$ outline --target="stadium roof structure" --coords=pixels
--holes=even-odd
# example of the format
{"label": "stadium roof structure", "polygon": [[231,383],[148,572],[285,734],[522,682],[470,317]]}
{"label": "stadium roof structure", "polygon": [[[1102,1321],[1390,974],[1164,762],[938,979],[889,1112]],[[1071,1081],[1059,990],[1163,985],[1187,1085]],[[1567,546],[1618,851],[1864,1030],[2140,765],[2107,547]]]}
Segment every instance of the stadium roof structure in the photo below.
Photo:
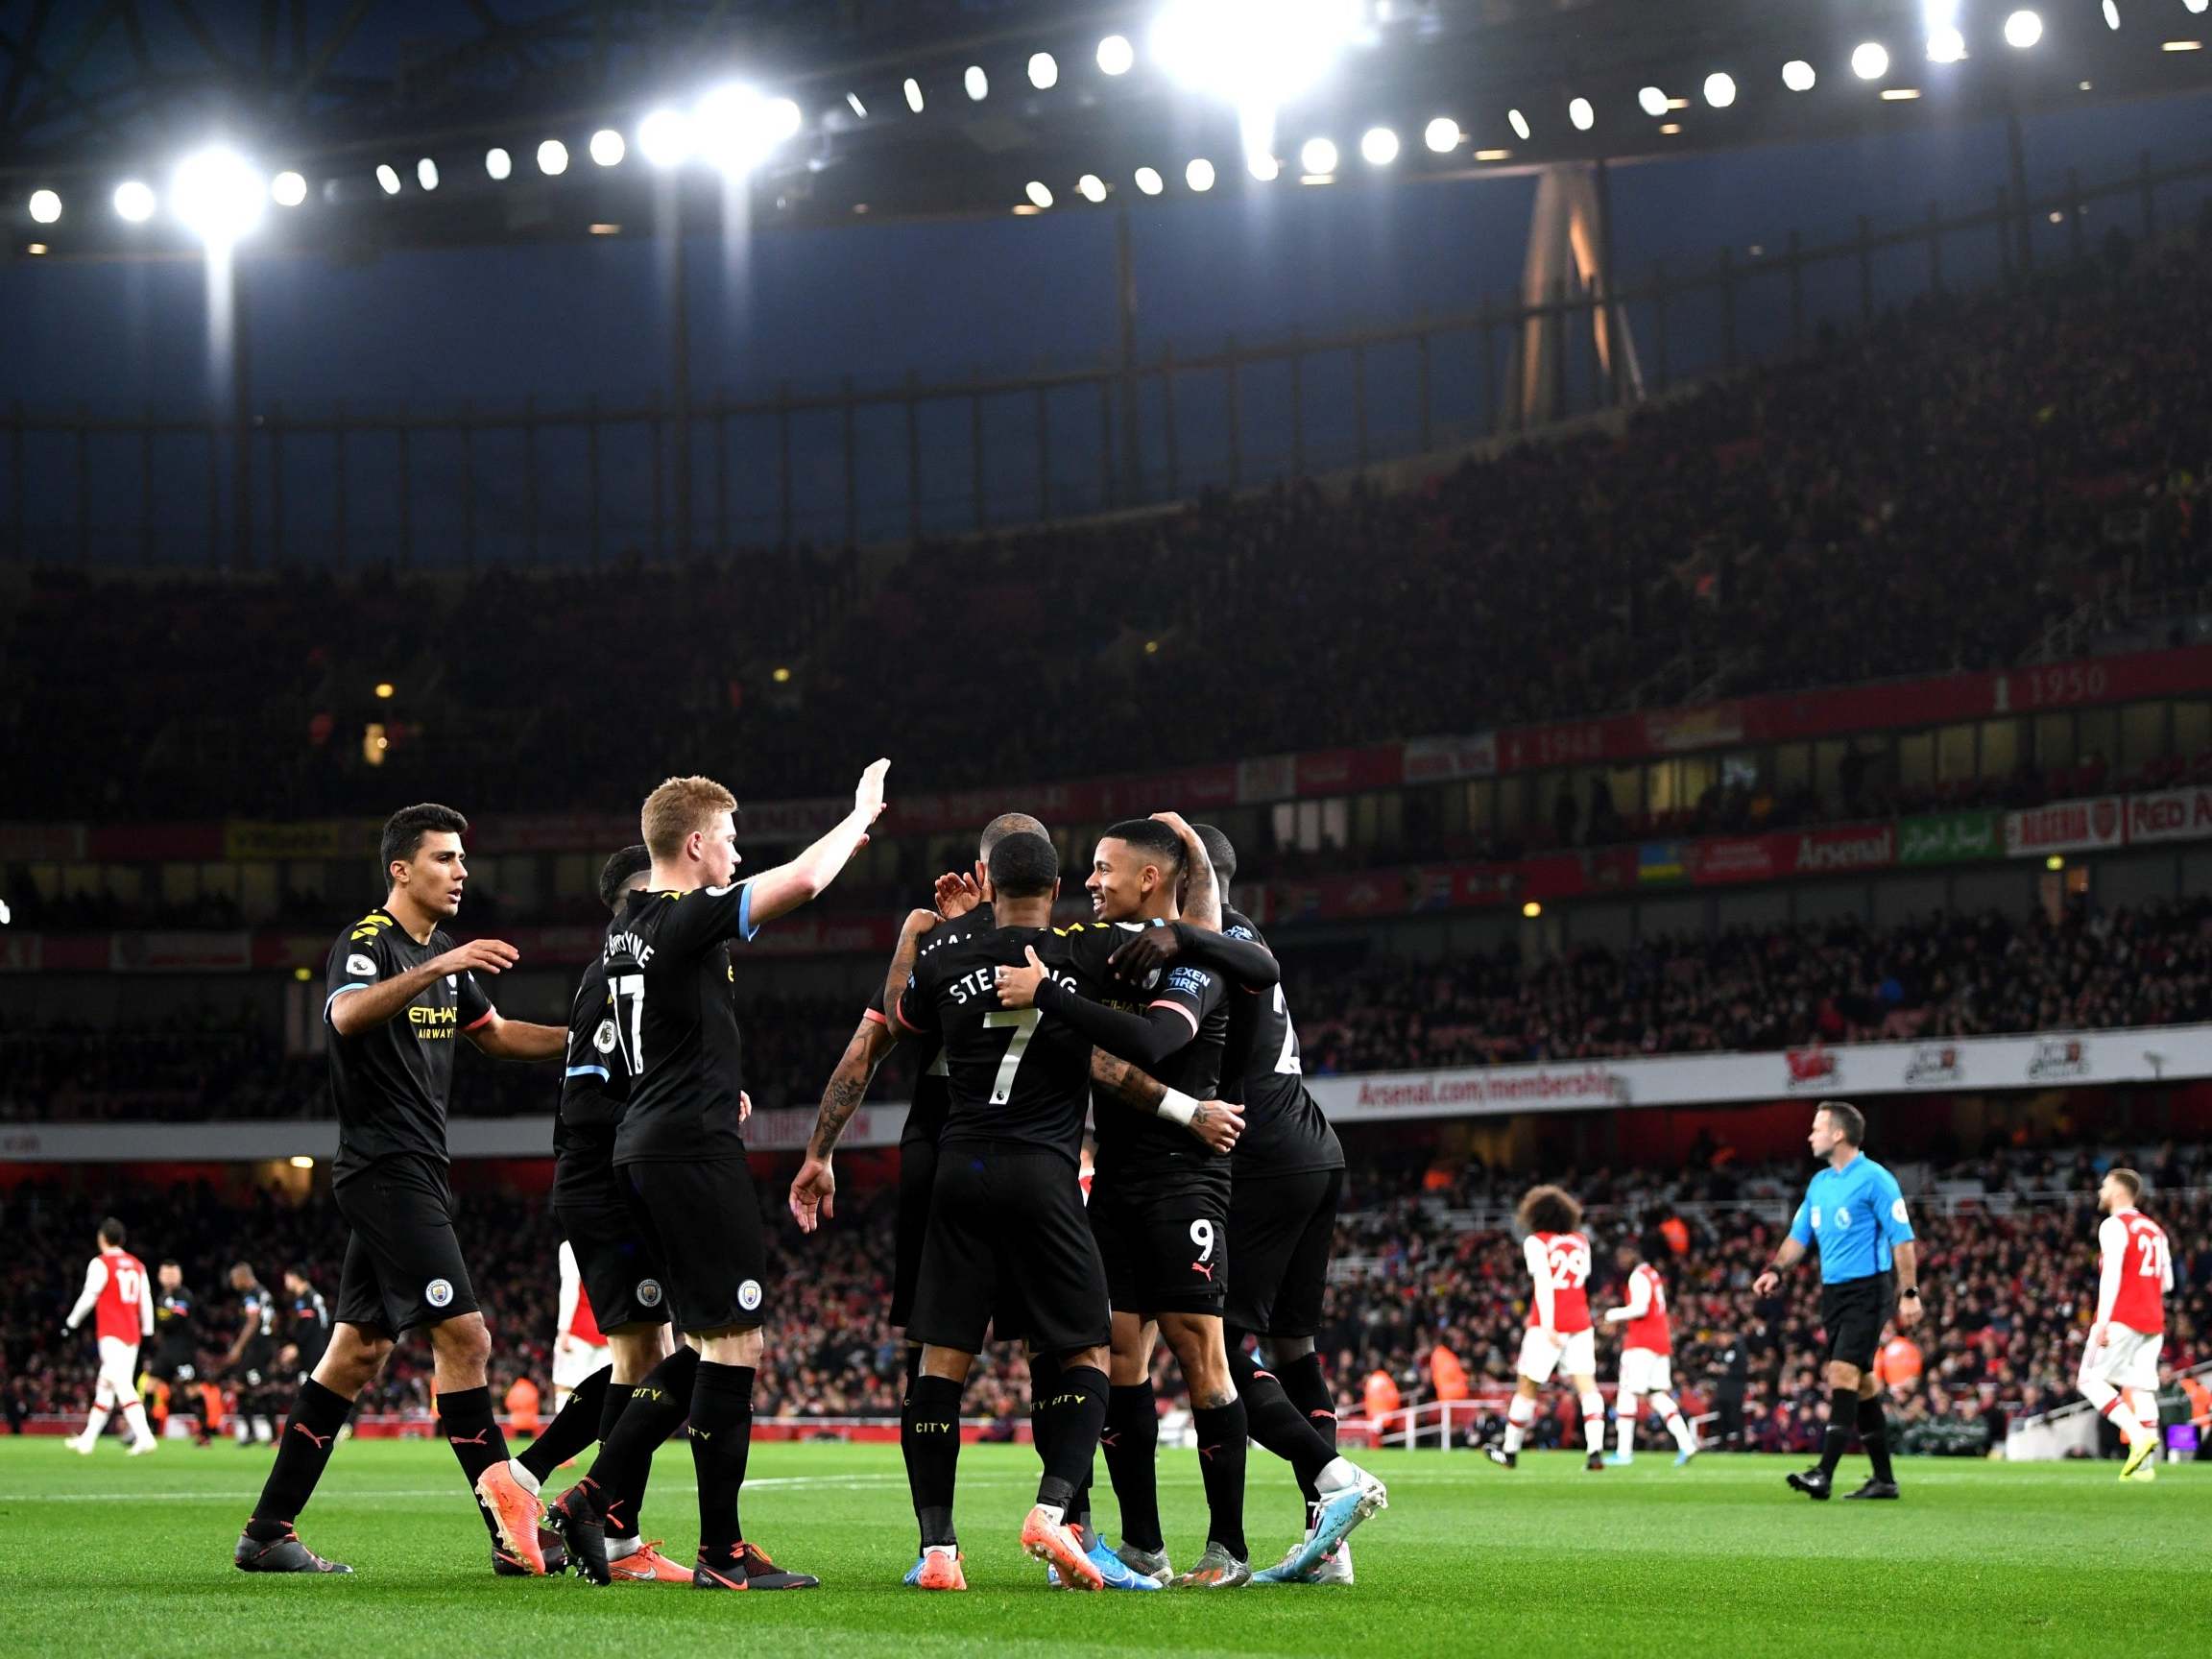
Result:
{"label": "stadium roof structure", "polygon": [[[1850,136],[2212,87],[2208,0],[1158,0],[1144,5],[1012,0],[7,0],[0,4],[0,216],[14,251],[111,256],[195,246],[173,174],[182,156],[220,143],[259,191],[257,242],[337,252],[646,231],[674,196],[745,211],[753,228],[891,217],[1082,211],[1146,199],[1364,182]],[[126,216],[115,192],[133,180],[144,187]]]}

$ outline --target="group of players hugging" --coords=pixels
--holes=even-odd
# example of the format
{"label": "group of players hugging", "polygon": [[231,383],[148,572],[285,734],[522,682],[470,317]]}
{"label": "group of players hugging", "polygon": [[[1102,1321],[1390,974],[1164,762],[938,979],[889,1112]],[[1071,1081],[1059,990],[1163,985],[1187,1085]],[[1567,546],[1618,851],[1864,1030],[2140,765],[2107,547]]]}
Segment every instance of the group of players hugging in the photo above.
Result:
{"label": "group of players hugging", "polygon": [[[932,906],[906,917],[889,971],[833,1072],[789,1206],[804,1232],[833,1219],[835,1142],[888,1051],[912,1045],[918,1082],[901,1143],[893,1324],[903,1328],[909,1357],[900,1432],[922,1546],[904,1582],[924,1591],[966,1589],[953,1514],[963,1385],[987,1334],[1026,1347],[1041,1479],[1019,1540],[1060,1588],[1142,1590],[1352,1581],[1349,1532],[1386,1505],[1383,1484],[1337,1454],[1333,1398],[1313,1348],[1345,1160],[1303,1081],[1297,1039],[1272,953],[1249,920],[1225,904],[1236,855],[1225,835],[1167,812],[1109,828],[1084,878],[1093,921],[1054,926],[1062,873],[1045,825],[1011,813],[983,829],[974,872],[940,878]],[[862,775],[850,814],[793,860],[739,882],[734,797],[705,777],[669,779],[643,803],[640,844],[614,854],[599,883],[613,921],[578,985],[567,1028],[502,1018],[483,984],[518,960],[503,941],[450,942],[468,878],[462,815],[428,803],[395,813],[381,838],[387,902],[346,929],[329,953],[325,1022],[340,1137],[332,1193],[350,1230],[328,1347],[301,1386],[233,1562],[251,1572],[349,1572],[303,1546],[295,1529],[356,1397],[408,1330],[425,1330],[433,1352],[439,1426],[480,1503],[497,1573],[685,1584],[709,1590],[813,1588],[817,1577],[778,1567],[739,1525],[757,1370],[774,1300],[758,1197],[748,1166],[733,951],[830,885],[883,811],[886,760]],[[491,1339],[454,1229],[445,1122],[457,1038],[496,1058],[563,1061],[551,1205],[608,1343],[610,1359],[520,1455],[510,1455],[487,1382]],[[1204,1551],[1180,1575],[1170,1565],[1159,1511],[1153,1352],[1163,1340],[1182,1370],[1209,1516]],[[700,1537],[694,1563],[670,1561],[638,1529],[654,1452],[683,1427],[697,1477]],[[1306,1504],[1303,1533],[1275,1565],[1253,1572],[1243,1515],[1248,1441],[1287,1462]],[[1120,1543],[1109,1548],[1092,1524],[1092,1469],[1102,1448],[1119,1510]],[[597,1442],[588,1473],[548,1502],[542,1483]],[[1080,1173],[1087,1117],[1097,1146],[1088,1192]]]}

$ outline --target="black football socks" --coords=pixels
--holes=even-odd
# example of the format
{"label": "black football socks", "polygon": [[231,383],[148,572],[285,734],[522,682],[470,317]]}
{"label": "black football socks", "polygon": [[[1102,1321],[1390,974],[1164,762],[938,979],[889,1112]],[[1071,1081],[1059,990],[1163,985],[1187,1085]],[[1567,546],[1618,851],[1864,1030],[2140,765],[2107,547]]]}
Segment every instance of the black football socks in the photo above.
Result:
{"label": "black football socks", "polygon": [[940,1377],[919,1376],[910,1387],[902,1411],[901,1435],[922,1548],[956,1545],[952,1515],[960,1440],[959,1411],[963,1382]]}
{"label": "black football socks", "polygon": [[1220,1546],[1239,1561],[1249,1560],[1249,1551],[1244,1532],[1244,1497],[1248,1446],[1248,1414],[1244,1401],[1238,1397],[1223,1407],[1194,1408],[1192,1415],[1209,1514],[1208,1543]]}
{"label": "black football socks", "polygon": [[611,1389],[600,1450],[587,1477],[596,1490],[593,1496],[611,1536],[636,1536],[637,1517],[653,1455],[684,1421],[690,1408],[700,1361],[697,1350],[681,1345],[634,1386]]}
{"label": "black football socks", "polygon": [[[488,1469],[506,1462],[509,1456],[504,1435],[493,1414],[491,1391],[487,1385],[464,1390],[440,1391],[438,1431],[453,1451],[473,1497],[476,1480]],[[499,1542],[497,1520],[481,1503],[478,1507],[494,1544]]]}
{"label": "black football socks", "polygon": [[1831,1415],[1824,1433],[1819,1468],[1823,1475],[1832,1478],[1854,1431],[1859,1412],[1859,1398],[1856,1384],[1833,1387],[1831,1395]]}
{"label": "black football socks", "polygon": [[1894,1474],[1887,1433],[1886,1416],[1880,1394],[1862,1398],[1858,1404],[1856,1421],[1860,1438],[1872,1465],[1873,1479],[1886,1483],[1894,1483]]}
{"label": "black football socks", "polygon": [[689,1413],[691,1450],[698,1485],[701,1559],[724,1561],[743,1537],[739,1512],[739,1498],[749,1455],[755,1367],[699,1362]]}
{"label": "black football socks", "polygon": [[1157,1478],[1158,1422],[1153,1386],[1148,1379],[1140,1384],[1111,1387],[1101,1443],[1120,1511],[1122,1542],[1150,1552],[1165,1548],[1159,1512]]}
{"label": "black football socks", "polygon": [[1046,1464],[1038,1491],[1038,1503],[1058,1506],[1070,1521],[1075,1520],[1077,1489],[1087,1489],[1093,1460],[1110,1410],[1111,1390],[1106,1374],[1094,1366],[1060,1367],[1050,1395],[1036,1394],[1033,1407],[1039,1418],[1051,1420],[1045,1444]]}
{"label": "black football socks", "polygon": [[249,1535],[264,1543],[286,1535],[308,1502],[329,1459],[337,1436],[353,1404],[311,1378],[301,1384],[291,1415],[277,1446],[276,1459],[247,1529]]}
{"label": "black football socks", "polygon": [[599,1438],[605,1399],[611,1384],[612,1366],[600,1369],[576,1387],[545,1431],[516,1459],[542,1484],[565,1462],[580,1455]]}

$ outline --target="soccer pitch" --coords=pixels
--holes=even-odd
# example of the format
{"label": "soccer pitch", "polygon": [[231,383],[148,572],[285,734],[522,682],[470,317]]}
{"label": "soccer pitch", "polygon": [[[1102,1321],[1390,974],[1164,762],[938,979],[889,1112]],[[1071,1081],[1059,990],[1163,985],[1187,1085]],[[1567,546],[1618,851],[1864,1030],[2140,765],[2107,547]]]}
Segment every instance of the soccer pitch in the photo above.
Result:
{"label": "soccer pitch", "polygon": [[[1814,1504],[1782,1486],[1793,1459],[1710,1456],[1683,1471],[1650,1452],[1632,1469],[1584,1473],[1578,1455],[1530,1454],[1510,1473],[1465,1453],[1377,1454],[1370,1464],[1391,1486],[1392,1506],[1357,1534],[1357,1586],[1081,1596],[1049,1592],[1014,1542],[1037,1478],[1027,1448],[972,1446],[963,1451],[958,1498],[970,1592],[931,1596],[901,1587],[915,1538],[897,1448],[772,1444],[755,1448],[743,1504],[748,1532],[781,1562],[823,1576],[818,1592],[716,1597],[683,1587],[493,1578],[484,1534],[446,1449],[431,1443],[353,1442],[341,1448],[301,1529],[309,1545],[356,1568],[345,1578],[252,1577],[233,1571],[228,1556],[271,1454],[168,1442],[156,1456],[127,1461],[117,1441],[84,1460],[51,1439],[0,1441],[0,1654],[433,1656],[503,1652],[698,1654],[776,1648],[799,1656],[949,1653],[1354,1655],[1808,1655],[1850,1648],[1960,1654],[2080,1653],[2113,1645],[2142,1656],[2204,1652],[2212,1638],[2212,1471],[2184,1465],[2147,1487],[2118,1485],[2115,1467],[1900,1459],[1904,1503]],[[685,1560],[695,1532],[689,1458],[673,1443],[658,1458],[645,1528]],[[1256,1556],[1271,1561],[1290,1540],[1298,1504],[1286,1474],[1256,1454],[1247,1522]],[[1162,1455],[1163,1505],[1170,1550],[1180,1564],[1202,1547],[1205,1506],[1190,1454]]]}

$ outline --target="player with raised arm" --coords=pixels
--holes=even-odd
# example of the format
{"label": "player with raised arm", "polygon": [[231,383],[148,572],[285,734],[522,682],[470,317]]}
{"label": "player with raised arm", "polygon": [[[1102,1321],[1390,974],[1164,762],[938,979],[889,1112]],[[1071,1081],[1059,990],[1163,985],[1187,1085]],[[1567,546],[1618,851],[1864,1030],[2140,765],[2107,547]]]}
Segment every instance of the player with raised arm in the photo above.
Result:
{"label": "player with raised arm", "polygon": [[[1098,1160],[1089,1214],[1107,1269],[1115,1313],[1114,1391],[1109,1410],[1107,1459],[1124,1522],[1120,1555],[1132,1568],[1187,1588],[1235,1588],[1252,1580],[1242,1512],[1249,1415],[1230,1371],[1222,1322],[1229,1251],[1230,1160],[1173,1132],[1219,1084],[1228,1025],[1226,999],[1231,982],[1271,992],[1280,973],[1264,946],[1222,935],[1219,893],[1207,849],[1179,815],[1166,813],[1112,826],[1097,845],[1087,886],[1099,920],[1118,926],[1115,973],[1154,994],[1141,1013],[1085,998],[1047,976],[1036,961],[998,974],[1001,1003],[1008,1008],[1037,1007],[1074,1025],[1111,1054],[1153,1072],[1170,1094],[1157,1114],[1107,1106],[1098,1113]],[[1156,1329],[1175,1354],[1189,1386],[1210,1515],[1208,1546],[1196,1566],[1173,1577],[1159,1527],[1155,1466],[1158,1428],[1148,1373]],[[1305,1572],[1387,1501],[1382,1484],[1330,1451],[1317,1474],[1324,1509],[1297,1565]]]}
{"label": "player with raised arm", "polygon": [[1697,1453],[1697,1441],[1671,1392],[1671,1325],[1664,1281],[1656,1269],[1644,1260],[1633,1239],[1623,1239],[1616,1248],[1616,1263],[1626,1274],[1627,1299],[1623,1305],[1606,1310],[1604,1323],[1624,1326],[1616,1404],[1618,1453],[1606,1460],[1610,1466],[1628,1466],[1633,1460],[1635,1431],[1645,1401],[1658,1413],[1677,1447],[1676,1467],[1687,1465]]}
{"label": "player with raised arm", "polygon": [[1586,1470],[1602,1469],[1603,1401],[1596,1382],[1595,1340],[1586,1289],[1593,1263],[1589,1239],[1580,1230],[1581,1207],[1575,1198],[1554,1185],[1540,1185],[1524,1195],[1516,1213],[1532,1286],[1528,1320],[1520,1350],[1516,1391],[1509,1405],[1503,1445],[1484,1449],[1494,1463],[1512,1469],[1535,1416],[1540,1392],[1557,1372],[1565,1372],[1576,1389],[1584,1431]]}
{"label": "player with raised arm", "polygon": [[2121,1479],[2144,1480],[2156,1478],[2152,1459],[2157,1448],[2157,1373],[2165,1328],[2164,1299],[2176,1286],[2170,1244],[2164,1229],[2137,1208],[2145,1184],[2135,1170],[2114,1166],[2100,1183],[2098,1202],[2104,1217],[2099,1226],[2100,1277],[2095,1317],[2084,1346],[2078,1382],[2080,1393],[2119,1430],[2127,1448]]}
{"label": "player with raised arm", "polygon": [[[741,1129],[751,1106],[742,1087],[740,1040],[728,947],[823,893],[862,847],[882,809],[886,759],[865,769],[849,814],[797,858],[738,885],[734,796],[705,777],[670,778],[648,796],[641,814],[642,840],[652,858],[648,888],[627,893],[602,948],[615,1041],[631,1081],[612,1160],[643,1239],[657,1247],[666,1303],[685,1342],[632,1390],[685,1398],[699,1504],[700,1542],[691,1583],[702,1590],[797,1589],[816,1586],[813,1576],[781,1570],[743,1535],[738,1505],[751,1444],[753,1385],[764,1347],[766,1245]],[[550,1513],[581,1573],[596,1583],[610,1581],[605,1534],[611,1507],[632,1489],[666,1429],[647,1413],[626,1410],[606,1438],[589,1475],[562,1496]]]}
{"label": "player with raised arm", "polygon": [[382,1369],[400,1334],[426,1327],[434,1358],[440,1429],[481,1505],[494,1544],[519,1535],[529,1542],[515,1552],[534,1573],[545,1570],[537,1529],[538,1500],[513,1478],[488,1383],[490,1338],[454,1230],[445,1127],[456,1039],[466,1034],[487,1056],[547,1061],[560,1055],[566,1034],[561,1027],[502,1019],[476,979],[515,964],[514,947],[489,938],[454,947],[442,926],[458,915],[466,884],[465,817],[447,806],[422,803],[393,814],[380,837],[380,861],[389,886],[385,902],[342,932],[329,952],[325,1020],[329,1028],[328,1066],[340,1127],[332,1195],[349,1229],[328,1348],[299,1393],[261,1497],[233,1551],[235,1567],[247,1572],[348,1572],[301,1544],[294,1524],[316,1488],[354,1398]]}
{"label": "player with raised arm", "polygon": [[99,1362],[93,1407],[84,1429],[66,1442],[72,1450],[89,1456],[119,1403],[132,1434],[131,1456],[157,1450],[137,1391],[137,1360],[142,1342],[154,1333],[153,1298],[144,1265],[124,1248],[127,1237],[123,1222],[112,1216],[103,1219],[96,1236],[97,1253],[89,1262],[81,1294],[64,1323],[64,1334],[73,1336],[87,1316],[95,1317]]}
{"label": "player with raised arm", "polygon": [[[576,1384],[544,1432],[517,1458],[525,1483],[545,1481],[564,1463],[607,1437],[627,1412],[642,1413],[643,1431],[658,1429],[657,1447],[676,1430],[688,1405],[691,1378],[681,1375],[671,1388],[637,1393],[639,1382],[671,1350],[662,1267],[658,1246],[642,1234],[612,1160],[630,1084],[607,981],[604,951],[595,951],[582,972],[572,999],[566,1063],[554,1120],[555,1171],[550,1205],[563,1236],[556,1377],[571,1375]],[[691,1583],[693,1573],[639,1534],[650,1455],[632,1465],[633,1487],[609,1499],[603,1537],[610,1577],[621,1581]],[[620,913],[630,893],[642,891],[653,860],[641,842],[613,854],[599,874],[598,894],[613,917]]]}

